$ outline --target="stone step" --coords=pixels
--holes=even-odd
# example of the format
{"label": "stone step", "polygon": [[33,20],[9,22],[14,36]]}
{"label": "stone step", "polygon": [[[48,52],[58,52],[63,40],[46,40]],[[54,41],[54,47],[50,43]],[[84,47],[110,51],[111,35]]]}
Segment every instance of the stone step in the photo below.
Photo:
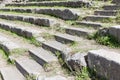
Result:
{"label": "stone step", "polygon": [[117,5],[120,5],[120,0],[112,0],[112,4],[113,3]]}
{"label": "stone step", "polygon": [[102,7],[104,8],[102,9],[107,10],[119,10],[120,9],[120,5],[106,5]]}
{"label": "stone step", "polygon": [[84,21],[76,21],[75,24],[81,26],[86,26],[91,27],[96,29],[100,29],[98,28],[102,27],[102,23],[96,22]]}
{"label": "stone step", "polygon": [[64,27],[66,33],[72,35],[80,36],[81,37],[85,37],[85,38],[89,35],[95,31],[96,30],[90,30],[82,28],[78,28],[70,27]]}
{"label": "stone step", "polygon": [[27,22],[33,24],[41,26],[49,26],[47,27],[52,26],[53,26],[57,24],[58,24],[55,20],[47,18],[40,17],[30,16],[23,15],[21,14],[22,15],[12,14],[0,14],[0,18],[10,20],[15,20]]}
{"label": "stone step", "polygon": [[23,75],[19,72],[19,70],[14,67],[4,67],[6,68],[1,68],[0,71],[2,78],[2,80],[26,80]]}
{"label": "stone step", "polygon": [[11,52],[17,49],[21,49],[21,47],[15,43],[8,39],[8,38],[1,35],[0,36],[0,47],[8,54],[13,53]]}
{"label": "stone step", "polygon": [[88,16],[84,18],[83,19],[83,20],[90,21],[95,21],[96,23],[96,21],[109,22],[113,20],[114,18],[115,20],[115,16],[105,16],[95,15],[92,15]]}
{"label": "stone step", "polygon": [[41,29],[34,29],[36,28],[32,29],[32,27],[26,26],[17,25],[9,22],[1,21],[0,22],[0,28],[6,30],[13,32],[19,35],[23,36],[27,38],[31,38],[35,36],[37,36],[41,33],[43,32],[39,30]]}
{"label": "stone step", "polygon": [[94,14],[96,15],[109,16],[115,16],[119,13],[117,11],[113,10],[102,10],[104,11],[100,10],[99,11],[95,11]]}
{"label": "stone step", "polygon": [[80,41],[80,38],[78,37],[67,34],[62,33],[64,34],[60,33],[56,33],[55,35],[54,33],[55,39],[56,41],[67,44],[68,42],[68,44],[71,43],[77,42]]}
{"label": "stone step", "polygon": [[46,2],[36,2],[22,3],[15,3],[11,4],[13,3],[9,4],[6,4],[6,6],[18,6],[16,7],[25,6],[47,6],[52,7],[57,6],[70,7],[78,7],[87,6],[87,7],[91,6],[89,2],[87,1],[46,1],[48,2],[44,1]]}
{"label": "stone step", "polygon": [[26,77],[36,77],[40,75],[44,74],[44,71],[41,65],[40,65],[35,61],[31,58],[31,59],[28,57],[23,57],[15,59],[15,62],[16,66],[21,73]]}
{"label": "stone step", "polygon": [[[38,80],[70,80],[66,78],[66,77],[59,75],[55,75],[57,76],[53,76],[44,78],[39,77]],[[73,79],[69,79],[71,80]]]}
{"label": "stone step", "polygon": [[88,56],[88,64],[90,68],[95,70],[97,75],[102,76],[100,77],[104,77],[109,80],[119,80],[120,78],[119,74],[120,76],[120,54],[113,51],[105,50],[106,49],[101,49],[99,50],[95,50],[89,51]]}
{"label": "stone step", "polygon": [[120,34],[119,36],[120,32],[120,25],[115,25],[117,26],[112,26],[109,28],[109,32],[108,33],[119,41],[120,41]]}
{"label": "stone step", "polygon": [[44,14],[53,16],[58,17],[64,20],[74,20],[78,19],[78,17],[77,13],[74,13],[76,12],[71,10],[73,9],[69,9],[65,8],[66,9],[60,8],[51,8],[53,9],[49,8],[30,8],[32,9],[28,8],[1,8],[0,11],[10,11],[19,12],[24,13],[22,12],[27,13],[33,13],[37,14],[35,13],[40,14]]}
{"label": "stone step", "polygon": [[58,61],[56,57],[52,54],[42,48],[38,48],[40,49],[29,50],[29,52],[32,58],[37,61],[40,65],[45,66],[43,65],[54,63],[52,62],[57,62]]}
{"label": "stone step", "polygon": [[59,42],[53,40],[49,41],[51,40],[43,42],[42,43],[41,41],[42,45],[43,48],[48,50],[52,52],[58,56],[58,54],[61,54],[63,59],[68,55],[69,55],[69,54],[71,51],[71,49],[67,46]]}

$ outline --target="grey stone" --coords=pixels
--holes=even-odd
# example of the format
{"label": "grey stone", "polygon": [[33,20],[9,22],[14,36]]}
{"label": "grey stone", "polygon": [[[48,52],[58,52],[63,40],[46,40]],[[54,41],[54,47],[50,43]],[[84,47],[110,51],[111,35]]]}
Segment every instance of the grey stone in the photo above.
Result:
{"label": "grey stone", "polygon": [[116,52],[109,51],[102,49],[98,50],[95,50],[89,51],[88,56],[88,64],[90,68],[95,70],[98,75],[106,78],[109,80],[119,80],[120,78],[119,74],[120,76],[120,66],[119,68],[120,64],[120,54],[118,53],[114,53]]}
{"label": "grey stone", "polygon": [[98,10],[100,11],[95,11],[94,14],[97,15],[110,16],[116,16],[118,12],[117,11],[109,10]]}
{"label": "grey stone", "polygon": [[57,53],[60,53],[61,54],[63,59],[67,59],[65,58],[68,57],[70,52],[71,52],[71,49],[69,48],[65,45],[56,41],[45,41],[47,42],[42,42],[42,46],[43,48],[48,50],[52,52],[57,55]]}
{"label": "grey stone", "polygon": [[68,79],[62,76],[58,75],[57,76],[47,77],[39,76],[37,80],[66,80]]}
{"label": "grey stone", "polygon": [[6,6],[49,6],[53,7],[54,6],[58,6],[71,7],[80,7],[84,6],[89,7],[91,6],[91,3],[87,1],[54,1],[50,2],[39,2],[29,3],[21,4],[23,3],[18,3],[14,4],[16,3],[12,4],[6,4]]}
{"label": "grey stone", "polygon": [[119,10],[120,9],[120,5],[107,5],[103,6],[104,10]]}
{"label": "grey stone", "polygon": [[0,72],[2,76],[3,80],[11,80],[9,79],[14,80],[25,80],[24,76],[14,67],[9,67],[11,66],[3,68],[2,69],[1,67]]}
{"label": "grey stone", "polygon": [[77,53],[73,55],[68,58],[67,59],[68,66],[71,67],[72,70],[76,70],[77,71],[82,69],[82,68],[87,66],[86,59],[87,54],[85,53]]}
{"label": "grey stone", "polygon": [[112,3],[114,3],[118,5],[119,3],[120,5],[120,0],[112,0]]}
{"label": "grey stone", "polygon": [[95,28],[96,29],[100,29],[98,28],[102,27],[102,23],[96,22],[84,21],[76,21],[75,24],[78,25],[86,26]]}
{"label": "grey stone", "polygon": [[90,21],[102,21],[106,20],[115,19],[115,17],[111,16],[106,16],[94,15],[90,15],[84,18],[83,19],[83,20]]}
{"label": "grey stone", "polygon": [[107,28],[101,28],[103,29],[99,29],[98,32],[99,36],[107,36],[109,33],[109,29]]}
{"label": "grey stone", "polygon": [[85,37],[87,37],[89,33],[90,35],[93,31],[81,28],[68,27],[66,27],[65,30],[65,32],[71,35],[75,35]]}
{"label": "grey stone", "polygon": [[53,62],[57,62],[58,61],[56,57],[55,56],[51,54],[47,51],[41,48],[37,49],[29,50],[29,52],[32,58],[33,57],[40,65],[44,66],[45,64],[49,64]]}
{"label": "grey stone", "polygon": [[23,33],[22,29],[14,27],[11,27],[10,31],[11,29],[11,32],[17,33],[19,35],[23,35]]}
{"label": "grey stone", "polygon": [[37,9],[36,8],[35,13],[46,14],[50,15],[61,18],[65,20],[76,20],[78,18],[77,14],[75,14],[71,11],[68,9]]}
{"label": "grey stone", "polygon": [[113,26],[109,28],[109,34],[113,36],[119,41],[120,41],[120,26],[118,24],[117,26]]}
{"label": "grey stone", "polygon": [[23,31],[23,36],[27,38],[32,38],[33,37],[33,33],[26,30]]}
{"label": "grey stone", "polygon": [[55,24],[59,24],[56,20],[47,18],[45,18],[41,17],[43,18],[39,17],[28,16],[20,15],[15,15],[9,14],[5,15],[7,14],[4,15],[0,14],[0,18],[4,19],[13,20],[18,20],[27,22],[41,26],[48,26],[46,27],[57,25]]}
{"label": "grey stone", "polygon": [[57,76],[46,78],[44,79],[46,80],[68,80],[64,77],[59,75]]}
{"label": "grey stone", "polygon": [[13,51],[15,49],[20,49],[20,46],[8,39],[6,37],[0,36],[0,45],[3,50],[7,53],[8,53],[8,54],[12,52],[10,51]]}
{"label": "grey stone", "polygon": [[80,37],[79,39],[78,37],[67,34],[57,33],[59,34],[52,34],[54,35],[56,40],[60,42],[65,44],[75,42],[80,41]]}
{"label": "grey stone", "polygon": [[31,59],[27,57],[23,57],[15,59],[15,62],[16,66],[19,70],[24,76],[30,75],[31,76],[37,76],[41,74],[44,74],[44,71],[41,65],[40,65],[32,59]]}
{"label": "grey stone", "polygon": [[36,18],[35,17],[34,24],[42,26],[50,26],[50,23],[48,19],[44,19]]}

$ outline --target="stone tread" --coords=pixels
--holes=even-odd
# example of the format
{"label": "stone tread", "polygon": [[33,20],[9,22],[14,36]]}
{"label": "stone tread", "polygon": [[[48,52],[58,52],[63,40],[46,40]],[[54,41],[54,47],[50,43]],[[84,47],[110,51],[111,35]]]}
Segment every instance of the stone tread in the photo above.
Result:
{"label": "stone tread", "polygon": [[4,67],[6,68],[2,68],[1,67],[0,72],[2,76],[3,80],[26,80],[23,75],[19,72],[19,70],[14,67]]}
{"label": "stone tread", "polygon": [[[40,63],[41,65],[47,64],[46,63],[52,63],[52,62],[57,62],[58,61],[57,58],[52,54],[45,50],[43,48],[35,49],[34,50],[29,50],[30,54],[34,55],[34,56],[32,56],[35,59],[36,59],[38,63]],[[41,64],[41,63],[44,62],[43,64]],[[37,60],[36,57],[38,58]],[[40,59],[38,60],[38,59]],[[41,62],[41,61],[43,61]],[[35,56],[35,57],[34,57]],[[39,62],[40,61],[40,62]]]}
{"label": "stone tread", "polygon": [[[37,29],[34,28],[33,30],[32,27],[28,26],[24,26],[18,25],[8,22],[4,21],[0,21],[0,26],[1,24],[0,28],[11,31],[12,32],[16,32],[14,33],[19,34],[23,36],[30,37],[37,36],[41,33],[43,32],[41,30],[36,28]],[[5,27],[6,27],[6,28],[5,29]],[[26,33],[26,34],[25,35],[25,33]]]}
{"label": "stone tread", "polygon": [[98,22],[94,22],[86,21],[76,21],[75,24],[80,25],[86,26],[84,25],[95,28],[99,28],[102,27],[102,23]]}
{"label": "stone tread", "polygon": [[56,20],[44,17],[37,17],[33,15],[27,16],[28,15],[18,14],[13,14],[9,13],[5,14],[1,13],[3,14],[0,13],[0,18],[10,20],[15,20],[22,21],[34,24],[41,26],[49,26],[47,27],[57,24]]}
{"label": "stone tread", "polygon": [[50,47],[58,51],[62,52],[66,51],[64,52],[69,53],[71,50],[69,47],[59,42],[52,40],[51,41],[47,41],[42,43],[44,45],[48,47]]}
{"label": "stone tread", "polygon": [[[64,1],[45,1],[41,2],[35,2],[23,3],[25,4],[21,3],[15,3],[11,4],[13,3],[9,4],[6,4],[6,6],[59,6],[72,7],[80,7],[84,5],[88,5],[86,6],[90,5],[88,1],[66,1],[68,2]],[[75,5],[72,5],[73,4]],[[81,4],[81,5],[80,6],[80,4]]]}
{"label": "stone tread", "polygon": [[67,41],[73,42],[77,42],[80,41],[80,38],[76,36],[74,36],[67,34],[59,33],[54,34],[54,35],[57,39],[57,36],[59,40],[60,38],[62,40],[63,39]]}
{"label": "stone tread", "polygon": [[64,28],[66,32],[67,33],[71,35],[75,35],[85,37],[94,32],[96,31],[92,29],[77,28],[73,27],[64,27]]}
{"label": "stone tread", "polygon": [[15,59],[16,66],[24,76],[29,75],[34,75],[38,76],[39,74],[43,74],[44,72],[44,71],[41,65],[40,65],[35,61],[31,58],[31,59],[28,57],[23,57]]}
{"label": "stone tread", "polygon": [[8,53],[13,50],[16,49],[20,49],[20,46],[13,42],[7,38],[2,36],[1,34],[0,37],[0,45],[3,49],[4,51]]}
{"label": "stone tread", "polygon": [[88,63],[89,67],[93,69],[94,67],[98,75],[99,74],[101,76],[102,76],[108,79],[108,80],[112,79],[113,80],[119,80],[120,78],[119,74],[120,76],[120,54],[118,52],[105,50],[106,49],[98,49],[100,50],[95,50],[89,51],[88,56]]}

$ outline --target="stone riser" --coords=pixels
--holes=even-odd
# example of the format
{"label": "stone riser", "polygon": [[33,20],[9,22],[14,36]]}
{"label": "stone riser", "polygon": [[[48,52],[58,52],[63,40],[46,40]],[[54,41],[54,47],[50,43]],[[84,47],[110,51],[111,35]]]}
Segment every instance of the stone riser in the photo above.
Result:
{"label": "stone riser", "polygon": [[95,11],[94,14],[96,15],[109,16],[116,16],[117,15],[117,11]]}
{"label": "stone riser", "polygon": [[120,8],[120,6],[118,5],[110,5],[106,6],[103,6],[103,9],[106,10],[119,10]]}
{"label": "stone riser", "polygon": [[6,6],[47,6],[51,7],[56,6],[71,7],[77,7],[88,6],[86,7],[90,6],[90,3],[89,2],[79,1],[69,1],[67,2],[41,2],[33,3],[21,4],[17,3],[19,4],[6,4]]}
{"label": "stone riser", "polygon": [[28,16],[22,16],[18,15],[20,16],[14,15],[4,15],[0,14],[0,18],[10,20],[15,20],[22,21],[30,23],[41,26],[50,26],[54,25],[54,21],[52,20],[41,18]]}
{"label": "stone riser", "polygon": [[100,21],[104,22],[102,21],[108,21],[115,18],[108,16],[107,17],[101,16],[88,16],[86,17],[82,20],[90,21],[94,21],[95,22],[97,21],[102,22]]}
{"label": "stone riser", "polygon": [[14,27],[14,25],[12,26],[8,25],[3,23],[4,24],[0,23],[0,28],[6,30],[13,32],[21,36],[27,37],[28,38],[32,38],[33,36],[32,32],[30,32],[20,28]]}
{"label": "stone riser", "polygon": [[120,0],[112,0],[112,4],[113,3],[117,5],[120,5]]}
{"label": "stone riser", "polygon": [[91,27],[95,29],[100,29],[98,28],[102,27],[101,23],[99,23],[87,22],[88,21],[84,22],[76,21],[75,24],[77,25],[84,26]]}
{"label": "stone riser", "polygon": [[45,14],[53,16],[58,17],[64,20],[74,20],[78,19],[78,15],[73,13],[73,12],[68,9],[0,9],[0,11],[12,11],[19,12],[24,13],[22,12],[29,13],[34,13],[41,14]]}
{"label": "stone riser", "polygon": [[75,28],[71,29],[73,28],[65,28],[65,32],[68,34],[72,35],[76,35],[82,37],[86,37],[90,34],[92,33],[84,30],[81,30],[78,28],[79,29]]}
{"label": "stone riser", "polygon": [[64,44],[67,44],[75,42],[75,41],[68,39],[55,35],[55,40]]}

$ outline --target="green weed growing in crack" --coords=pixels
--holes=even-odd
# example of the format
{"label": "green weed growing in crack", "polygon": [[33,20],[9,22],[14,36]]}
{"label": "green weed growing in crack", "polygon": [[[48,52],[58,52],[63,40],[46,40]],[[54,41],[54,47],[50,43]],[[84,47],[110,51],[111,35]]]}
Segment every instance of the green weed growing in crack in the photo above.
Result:
{"label": "green weed growing in crack", "polygon": [[116,20],[115,18],[116,22],[116,23],[120,24],[120,10],[118,10],[117,13]]}
{"label": "green weed growing in crack", "polygon": [[89,76],[89,73],[86,67],[83,67],[81,71],[76,71],[75,74],[75,80],[91,80]]}
{"label": "green weed growing in crack", "polygon": [[36,76],[34,75],[27,75],[26,78],[26,80],[36,80]]}
{"label": "green weed growing in crack", "polygon": [[29,50],[18,48],[14,49],[9,53],[14,54],[20,54],[21,55],[28,51]]}
{"label": "green weed growing in crack", "polygon": [[65,73],[66,71],[69,75],[70,74],[70,70],[71,71],[67,64],[63,58],[61,53],[60,52],[56,52],[56,55],[61,66],[62,66],[63,70],[65,70]]}
{"label": "green weed growing in crack", "polygon": [[54,36],[49,34],[50,33],[42,33],[41,35],[44,39],[48,40],[49,39],[54,39]]}
{"label": "green weed growing in crack", "polygon": [[30,43],[35,45],[36,46],[41,46],[42,44],[41,43],[37,41],[35,37],[31,37],[33,38],[26,38]]}
{"label": "green weed growing in crack", "polygon": [[0,54],[1,54],[3,58],[7,60],[8,58],[8,54],[6,54],[6,53],[1,47],[0,49]]}
{"label": "green weed growing in crack", "polygon": [[78,49],[79,43],[77,42],[73,42],[69,44],[69,45],[72,50],[71,54],[74,54],[80,51],[79,47]]}
{"label": "green weed growing in crack", "polygon": [[108,80],[105,78],[97,75],[97,72],[95,68],[91,69],[87,67],[84,67],[80,70],[76,70],[74,74],[75,74],[75,80]]}
{"label": "green weed growing in crack", "polygon": [[116,48],[120,47],[120,42],[113,36],[108,34],[104,35],[104,36],[99,34],[99,32],[97,32],[92,35],[90,35],[88,39],[95,39],[97,43],[98,42],[100,44],[105,45],[111,47]]}
{"label": "green weed growing in crack", "polygon": [[12,61],[9,57],[10,53],[7,53],[1,46],[0,49],[0,54],[2,54],[2,57],[6,60],[8,64],[14,64],[14,60]]}
{"label": "green weed growing in crack", "polygon": [[115,22],[115,19],[111,18],[107,18],[100,20],[101,22],[106,23],[111,23]]}
{"label": "green weed growing in crack", "polygon": [[65,28],[61,27],[57,27],[55,26],[51,28],[53,31],[58,31],[64,33],[65,33]]}
{"label": "green weed growing in crack", "polygon": [[44,70],[47,72],[51,71],[52,70],[53,70],[52,64],[49,64],[47,63],[43,65]]}

